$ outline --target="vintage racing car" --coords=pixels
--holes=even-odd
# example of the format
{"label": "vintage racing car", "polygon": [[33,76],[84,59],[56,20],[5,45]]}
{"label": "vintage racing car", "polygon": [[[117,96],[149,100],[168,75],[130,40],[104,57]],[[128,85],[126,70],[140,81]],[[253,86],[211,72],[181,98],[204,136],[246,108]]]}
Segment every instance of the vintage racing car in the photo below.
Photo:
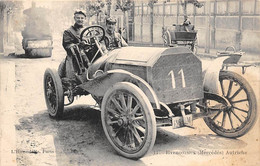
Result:
{"label": "vintage racing car", "polygon": [[165,46],[173,47],[177,45],[180,46],[188,46],[188,48],[195,53],[196,53],[197,37],[197,30],[194,29],[194,25],[191,25],[190,22],[185,22],[184,20],[184,23],[179,25],[173,24],[172,26],[166,27],[162,27],[162,36],[164,43]]}
{"label": "vintage racing car", "polygon": [[[92,59],[87,69],[83,64],[80,52],[76,47],[73,54],[78,67],[76,75],[74,79],[67,76],[61,77],[55,69],[46,69],[44,76],[44,86],[45,98],[48,109],[49,115],[54,118],[60,118],[64,112],[64,107],[72,103],[76,95],[86,95],[91,94],[100,106],[102,124],[106,137],[117,152],[121,155],[128,158],[135,159],[141,158],[152,149],[156,139],[157,127],[170,126],[174,128],[187,127],[191,127],[194,119],[203,118],[209,128],[217,134],[225,137],[234,138],[242,136],[250,130],[256,121],[257,113],[257,107],[256,98],[252,88],[249,84],[243,77],[236,73],[222,69],[223,63],[230,58],[229,52],[214,60],[203,64],[199,58],[186,47],[155,48],[149,47],[124,47],[112,50],[108,54],[104,54],[100,46],[100,42],[105,39],[104,30],[101,26],[91,26],[82,31],[81,39],[87,41],[92,51]],[[95,59],[98,55],[102,56],[96,60]],[[70,70],[66,68],[66,72]]]}

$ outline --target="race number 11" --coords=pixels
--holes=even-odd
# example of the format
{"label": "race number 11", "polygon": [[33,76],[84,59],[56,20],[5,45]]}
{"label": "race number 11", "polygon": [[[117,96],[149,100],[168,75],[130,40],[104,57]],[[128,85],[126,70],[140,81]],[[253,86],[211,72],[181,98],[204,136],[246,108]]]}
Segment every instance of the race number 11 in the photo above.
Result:
{"label": "race number 11", "polygon": [[[173,70],[172,70],[167,74],[171,76],[172,84],[172,88],[175,89],[176,88],[176,84]],[[182,87],[185,88],[186,86],[184,75],[183,69],[181,69],[178,73],[180,76],[181,74],[182,82]]]}

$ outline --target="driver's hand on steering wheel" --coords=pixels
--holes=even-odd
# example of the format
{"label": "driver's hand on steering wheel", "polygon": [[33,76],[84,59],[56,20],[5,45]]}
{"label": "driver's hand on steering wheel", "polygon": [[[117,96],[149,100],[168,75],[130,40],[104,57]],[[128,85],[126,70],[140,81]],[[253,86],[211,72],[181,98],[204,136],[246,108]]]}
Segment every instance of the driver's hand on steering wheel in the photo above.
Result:
{"label": "driver's hand on steering wheel", "polygon": [[84,40],[80,42],[79,45],[80,47],[84,48],[88,46],[88,41]]}

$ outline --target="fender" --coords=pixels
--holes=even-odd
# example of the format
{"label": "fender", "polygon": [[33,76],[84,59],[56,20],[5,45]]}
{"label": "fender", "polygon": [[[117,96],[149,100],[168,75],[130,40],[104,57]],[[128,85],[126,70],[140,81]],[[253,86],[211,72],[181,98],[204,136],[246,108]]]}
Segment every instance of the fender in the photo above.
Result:
{"label": "fender", "polygon": [[152,88],[146,81],[139,77],[127,71],[119,69],[114,69],[116,70],[110,70],[99,76],[80,85],[78,86],[81,88],[96,96],[102,97],[109,88],[113,85],[118,82],[130,82],[138,86],[145,93],[152,104],[153,108],[156,109],[160,109],[160,104],[157,96]]}
{"label": "fender", "polygon": [[219,94],[219,89],[220,85],[219,80],[219,73],[222,68],[223,62],[230,57],[219,57],[221,58],[216,58],[216,59],[212,61],[208,61],[202,60],[202,67],[203,79],[203,83],[204,91],[212,93]]}

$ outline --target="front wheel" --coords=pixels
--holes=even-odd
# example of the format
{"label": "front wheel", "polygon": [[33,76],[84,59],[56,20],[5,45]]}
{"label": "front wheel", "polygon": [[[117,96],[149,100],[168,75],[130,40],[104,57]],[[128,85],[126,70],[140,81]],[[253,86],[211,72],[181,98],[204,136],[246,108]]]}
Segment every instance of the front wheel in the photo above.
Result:
{"label": "front wheel", "polygon": [[156,137],[156,124],[154,112],[149,100],[142,90],[135,85],[131,83],[125,82],[121,82],[112,86],[105,94],[102,103],[101,109],[101,113],[102,125],[107,138],[116,151],[123,156],[129,158],[133,159],[137,159],[142,157],[151,150],[154,144]]}
{"label": "front wheel", "polygon": [[62,83],[60,78],[56,70],[51,69],[47,69],[44,74],[44,89],[45,99],[48,110],[49,115],[54,118],[59,118],[62,116],[64,108],[64,97]]}
{"label": "front wheel", "polygon": [[[225,137],[234,138],[242,136],[248,132],[252,128],[255,123],[257,116],[257,107],[256,98],[253,90],[249,84],[244,78],[237,74],[233,72],[229,71],[221,71],[219,77],[222,95],[230,103],[230,107],[226,109],[219,111],[214,117],[210,117],[204,118],[204,120],[210,129],[217,134]],[[220,105],[227,106],[223,102],[214,100],[206,100],[207,106],[214,105]]]}

